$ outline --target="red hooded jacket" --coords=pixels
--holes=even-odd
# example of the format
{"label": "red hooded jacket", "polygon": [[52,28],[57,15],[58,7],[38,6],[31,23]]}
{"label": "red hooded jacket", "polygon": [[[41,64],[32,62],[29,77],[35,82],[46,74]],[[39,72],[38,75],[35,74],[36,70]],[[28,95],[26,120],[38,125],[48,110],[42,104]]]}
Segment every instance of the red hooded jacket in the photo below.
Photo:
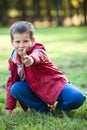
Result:
{"label": "red hooded jacket", "polygon": [[[31,56],[34,60],[34,62],[31,66],[27,67],[24,64],[22,65],[25,79],[29,84],[34,93],[40,97],[43,101],[50,105],[53,105],[61,92],[65,85],[67,84],[68,80],[64,74],[54,65],[48,57],[47,57],[45,48],[43,44],[39,43],[34,43],[30,50],[26,53]],[[16,106],[16,100],[10,93],[10,89],[13,83],[17,82],[18,80],[17,64],[12,60],[12,55],[10,59],[9,57],[9,75],[7,83],[7,88],[6,105],[5,109],[14,109]],[[17,53],[16,56],[17,58]]]}

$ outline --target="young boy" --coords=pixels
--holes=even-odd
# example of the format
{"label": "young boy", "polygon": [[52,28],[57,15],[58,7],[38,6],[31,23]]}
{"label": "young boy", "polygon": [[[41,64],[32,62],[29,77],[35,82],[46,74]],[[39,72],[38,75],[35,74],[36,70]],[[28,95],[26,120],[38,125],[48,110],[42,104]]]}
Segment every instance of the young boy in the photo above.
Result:
{"label": "young boy", "polygon": [[5,109],[6,107],[6,112],[7,114],[11,114],[13,110],[16,106],[16,101],[18,101],[25,112],[29,109],[27,108],[34,109],[39,112],[45,112],[48,110],[48,106],[53,106],[57,101],[55,110],[61,110],[68,111],[79,108],[84,102],[86,98],[86,96],[78,89],[72,85],[63,73],[63,72],[58,69],[51,61],[48,57],[46,53],[45,46],[41,43],[36,42],[34,38],[34,28],[32,24],[28,22],[24,21],[20,21],[15,23],[11,26],[10,32],[11,38],[11,42],[14,49],[8,62],[9,62],[9,72],[7,84],[7,89],[6,104]]}

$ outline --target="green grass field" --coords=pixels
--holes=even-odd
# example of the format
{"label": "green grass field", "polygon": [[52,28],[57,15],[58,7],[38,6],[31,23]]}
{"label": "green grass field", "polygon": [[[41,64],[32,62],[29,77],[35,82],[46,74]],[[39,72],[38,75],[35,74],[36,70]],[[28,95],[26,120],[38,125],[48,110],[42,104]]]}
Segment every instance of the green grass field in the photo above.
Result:
{"label": "green grass field", "polygon": [[[6,116],[4,107],[5,103],[5,95],[6,83],[8,72],[7,67],[8,69],[8,63],[7,61],[10,55],[13,48],[10,43],[9,28],[0,28],[0,130],[87,130],[87,101],[85,102],[83,106],[73,112],[71,112],[67,114],[63,112],[61,116],[59,115],[61,114],[57,113],[53,116],[52,114],[48,115],[38,113],[33,111],[33,112],[30,111],[26,113],[24,113],[21,109],[17,103],[17,107],[14,111],[13,116],[10,117]],[[35,35],[36,41],[43,42],[43,43],[46,47],[47,53],[50,58],[56,65],[59,68],[64,72],[72,83],[79,88],[87,95],[87,27],[57,27],[59,28],[54,27],[52,28],[44,28],[40,29],[38,28],[36,29],[36,33]]]}

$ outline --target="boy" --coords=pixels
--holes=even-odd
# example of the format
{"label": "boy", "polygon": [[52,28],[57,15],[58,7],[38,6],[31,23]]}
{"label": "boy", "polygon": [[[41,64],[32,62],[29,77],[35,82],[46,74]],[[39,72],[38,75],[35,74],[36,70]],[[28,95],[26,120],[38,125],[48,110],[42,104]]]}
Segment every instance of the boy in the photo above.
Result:
{"label": "boy", "polygon": [[84,102],[86,98],[84,94],[78,89],[72,85],[63,73],[63,72],[58,69],[49,59],[46,53],[45,46],[41,43],[36,42],[34,38],[34,28],[32,24],[26,21],[21,21],[14,23],[11,27],[10,32],[11,38],[11,42],[14,49],[8,62],[9,62],[9,74],[7,84],[6,108],[6,112],[8,115],[11,114],[13,110],[16,106],[16,101],[18,101],[25,112],[29,109],[27,108],[34,109],[39,112],[46,112],[48,109],[49,104],[51,108],[54,104],[56,102],[57,102],[56,107],[55,109],[68,111],[79,108]]}

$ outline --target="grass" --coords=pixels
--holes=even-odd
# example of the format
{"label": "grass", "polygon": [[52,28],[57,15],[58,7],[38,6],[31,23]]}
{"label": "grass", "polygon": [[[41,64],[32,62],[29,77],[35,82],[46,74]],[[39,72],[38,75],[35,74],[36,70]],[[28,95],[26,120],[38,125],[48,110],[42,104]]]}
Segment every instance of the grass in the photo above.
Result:
{"label": "grass", "polygon": [[[5,103],[5,89],[8,71],[7,70],[8,65],[7,60],[9,57],[13,48],[12,47],[10,41],[9,32],[9,28],[0,28],[0,130],[50,130],[87,130],[87,101],[85,102],[83,106],[73,112],[71,112],[67,114],[63,112],[62,114],[58,113],[54,115],[50,114],[47,115],[38,113],[34,111],[29,111],[26,113],[22,111],[18,104],[17,103],[17,107],[14,111],[13,115],[10,117],[6,116],[4,107]],[[36,29],[36,33],[35,35],[36,41],[43,42],[46,48],[47,52],[48,55],[51,59],[56,65],[59,68],[64,72],[73,84],[79,88],[86,94],[87,94],[87,27],[60,27],[56,28],[54,27],[52,28],[48,28]]]}

